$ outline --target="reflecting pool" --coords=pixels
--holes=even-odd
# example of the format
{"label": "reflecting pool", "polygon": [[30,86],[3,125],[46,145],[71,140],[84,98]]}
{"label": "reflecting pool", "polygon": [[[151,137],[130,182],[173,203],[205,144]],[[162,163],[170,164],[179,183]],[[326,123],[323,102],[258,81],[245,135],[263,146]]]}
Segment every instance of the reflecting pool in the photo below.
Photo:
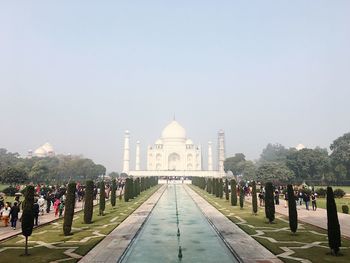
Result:
{"label": "reflecting pool", "polygon": [[[191,263],[196,262],[218,262],[222,263],[229,262],[238,262],[234,256],[213,228],[188,194],[182,184],[169,184],[131,246],[128,250],[122,262],[134,263],[177,262]],[[181,247],[182,258],[179,258],[179,247]],[[178,237],[178,229],[180,234]]]}

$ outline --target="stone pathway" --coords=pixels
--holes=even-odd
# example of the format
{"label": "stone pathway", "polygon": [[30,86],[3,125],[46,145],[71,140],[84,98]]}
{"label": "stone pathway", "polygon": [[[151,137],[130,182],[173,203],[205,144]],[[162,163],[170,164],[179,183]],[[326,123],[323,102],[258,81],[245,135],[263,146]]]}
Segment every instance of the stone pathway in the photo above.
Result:
{"label": "stone pathway", "polygon": [[[327,230],[327,213],[326,209],[319,208],[315,211],[310,210],[306,210],[305,206],[299,207],[298,205],[298,220],[302,222],[310,224]],[[338,217],[340,225],[341,231],[342,236],[346,238],[350,239],[350,214],[338,213]],[[288,208],[285,208],[283,204],[284,200],[280,200],[280,205],[275,205],[275,211],[280,214],[284,215],[288,217]],[[251,197],[246,197],[245,201],[251,202]],[[264,209],[263,207],[259,207],[260,209]]]}
{"label": "stone pathway", "polygon": [[[10,222],[8,227],[4,227],[0,221],[0,242],[20,234],[22,233],[21,227],[21,223],[18,219],[17,223],[17,227],[14,231],[10,226]],[[56,220],[60,219],[59,217],[55,217],[53,209],[52,211],[51,209],[50,213],[44,213],[44,215],[40,215],[39,218],[39,227],[43,225],[45,225]],[[83,202],[76,202],[75,213],[82,210],[83,208]],[[94,200],[94,205],[96,205],[98,200]],[[19,218],[21,217],[21,213],[20,212]]]}
{"label": "stone pathway", "polygon": [[[164,191],[166,189],[166,185],[164,185],[159,189],[146,201],[129,216],[116,228],[108,235],[97,245],[87,254],[78,262],[80,263],[100,262],[113,263],[118,262],[128,247],[129,246],[156,204]],[[111,221],[115,219],[113,218]]]}
{"label": "stone pathway", "polygon": [[258,262],[271,263],[278,263],[282,262],[282,261],[251,237],[242,230],[203,198],[194,191],[189,187],[185,185],[185,188],[194,201],[198,206],[209,221],[224,239],[225,243],[229,245],[233,251],[243,262],[248,263]]}

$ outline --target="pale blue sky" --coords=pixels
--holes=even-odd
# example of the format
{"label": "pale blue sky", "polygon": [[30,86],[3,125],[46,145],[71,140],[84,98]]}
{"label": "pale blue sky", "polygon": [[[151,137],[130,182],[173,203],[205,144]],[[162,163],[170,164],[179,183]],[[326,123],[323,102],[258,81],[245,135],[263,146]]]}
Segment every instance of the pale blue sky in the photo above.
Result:
{"label": "pale blue sky", "polygon": [[110,170],[120,170],[122,165],[123,130],[131,130],[132,148],[139,139],[143,150],[156,140],[175,112],[177,120],[186,128],[188,136],[203,146],[205,155],[208,140],[216,141],[216,132],[222,128],[226,133],[227,155],[242,151],[250,159],[256,159],[268,142],[278,142],[286,146],[294,146],[301,142],[309,147],[328,147],[332,140],[350,130],[350,1],[278,1],[38,1],[2,1],[0,8],[0,146],[23,154],[49,141],[59,153],[81,154],[103,164]]}

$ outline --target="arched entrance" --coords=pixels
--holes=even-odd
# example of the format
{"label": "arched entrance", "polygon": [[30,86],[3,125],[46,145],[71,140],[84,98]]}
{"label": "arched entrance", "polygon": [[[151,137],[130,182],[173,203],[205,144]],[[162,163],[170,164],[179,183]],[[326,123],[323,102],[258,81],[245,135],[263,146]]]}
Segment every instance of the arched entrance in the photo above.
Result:
{"label": "arched entrance", "polygon": [[180,169],[180,155],[176,153],[173,153],[169,155],[168,160],[168,169],[171,170],[176,170]]}

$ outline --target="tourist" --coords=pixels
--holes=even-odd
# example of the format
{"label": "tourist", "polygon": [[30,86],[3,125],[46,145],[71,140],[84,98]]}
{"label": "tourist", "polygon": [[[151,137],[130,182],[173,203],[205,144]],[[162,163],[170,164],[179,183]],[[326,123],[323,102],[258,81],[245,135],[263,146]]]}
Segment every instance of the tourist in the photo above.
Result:
{"label": "tourist", "polygon": [[33,205],[34,222],[34,225],[37,226],[38,226],[38,216],[39,218],[40,207],[38,203],[38,199],[37,201],[36,199]]}
{"label": "tourist", "polygon": [[44,215],[45,207],[45,200],[42,195],[41,197],[40,195],[40,199],[39,197],[38,202],[39,208],[41,215]]}
{"label": "tourist", "polygon": [[6,202],[4,206],[0,212],[0,216],[1,215],[4,226],[5,227],[9,226],[8,225],[11,209],[9,206],[9,203]]}
{"label": "tourist", "polygon": [[316,199],[316,195],[314,192],[311,197],[312,203],[312,207],[313,211],[316,211],[317,207]]}
{"label": "tourist", "polygon": [[0,195],[0,211],[4,206],[4,199],[3,195]]}
{"label": "tourist", "polygon": [[14,230],[16,229],[16,225],[17,223],[18,217],[20,210],[20,208],[17,202],[14,202],[14,204],[11,208],[10,215],[11,216],[10,223],[11,221],[11,226],[13,229]]}
{"label": "tourist", "polygon": [[58,215],[59,209],[60,202],[61,203],[59,198],[57,198],[54,203],[53,205],[55,213],[55,217],[59,216]]}
{"label": "tourist", "polygon": [[287,190],[284,195],[284,201],[285,199],[284,207],[287,208],[288,204],[288,195]]}
{"label": "tourist", "polygon": [[304,193],[303,197],[304,195],[303,201],[305,202],[306,210],[310,210],[309,209],[310,195],[308,193]]}
{"label": "tourist", "polygon": [[303,192],[301,191],[300,190],[298,195],[299,197],[299,205],[302,206],[303,198]]}
{"label": "tourist", "polygon": [[61,201],[59,205],[59,217],[62,217],[64,208],[64,201]]}
{"label": "tourist", "polygon": [[276,188],[275,194],[274,198],[275,196],[275,204],[278,205],[279,205],[279,192]]}

